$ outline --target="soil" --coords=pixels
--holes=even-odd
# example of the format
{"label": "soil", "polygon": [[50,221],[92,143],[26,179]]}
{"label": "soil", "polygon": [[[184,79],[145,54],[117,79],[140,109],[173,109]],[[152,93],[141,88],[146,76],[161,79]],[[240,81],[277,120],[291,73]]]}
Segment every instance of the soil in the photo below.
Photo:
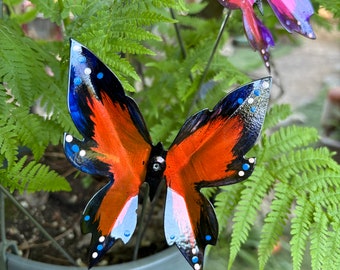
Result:
{"label": "soil", "polygon": [[[80,220],[82,212],[90,198],[108,181],[103,178],[92,178],[75,170],[72,166],[66,159],[62,151],[61,147],[51,147],[46,153],[44,157],[43,162],[49,165],[60,174],[66,176],[72,188],[72,192],[56,192],[50,193],[44,192],[16,194],[17,199],[34,217],[80,266],[87,265],[88,248],[91,238],[91,234],[83,235],[80,230]],[[70,265],[67,259],[51,245],[51,242],[47,240],[28,218],[21,213],[13,204],[6,200],[6,229],[7,239],[16,241],[22,256],[33,260],[51,263],[61,265]],[[164,237],[163,226],[163,198],[159,198],[156,202],[152,214],[152,218],[148,221],[147,228],[141,242],[138,254],[138,258],[148,256],[164,249],[167,247]],[[136,236],[139,229],[138,227],[131,241],[126,245],[119,241],[113,246],[100,263],[100,265],[108,265],[131,261],[133,257],[134,250],[136,243]],[[151,205],[148,199],[146,214],[150,211]],[[137,212],[140,215],[141,204]]]}

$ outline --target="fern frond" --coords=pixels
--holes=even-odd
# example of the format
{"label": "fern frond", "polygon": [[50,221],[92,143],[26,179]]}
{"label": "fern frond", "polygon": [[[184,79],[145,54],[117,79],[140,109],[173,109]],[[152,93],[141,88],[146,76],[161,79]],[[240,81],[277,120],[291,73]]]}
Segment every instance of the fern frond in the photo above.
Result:
{"label": "fern frond", "polygon": [[274,161],[272,167],[273,171],[273,175],[277,175],[281,180],[288,179],[293,176],[300,173],[311,170],[316,170],[319,168],[327,168],[334,169],[336,172],[338,169],[338,164],[331,158],[332,154],[327,148],[321,148],[315,149],[311,148],[301,149],[302,150],[292,151],[283,155],[278,159]]}
{"label": "fern frond", "polygon": [[321,207],[316,207],[314,214],[314,221],[312,227],[311,234],[310,239],[311,237],[311,243],[310,250],[312,261],[312,269],[323,269],[323,263],[325,259],[329,254],[327,254],[328,236],[327,238],[328,232],[328,220],[326,215]]}
{"label": "fern frond", "polygon": [[293,184],[296,188],[297,189],[303,191],[307,190],[312,192],[316,192],[318,190],[326,190],[330,188],[332,188],[336,189],[335,187],[337,186],[340,181],[340,174],[339,170],[320,170],[317,174],[313,171],[307,172],[303,172],[300,177],[296,178],[297,182]]}
{"label": "fern frond", "polygon": [[282,182],[278,182],[274,187],[275,197],[271,205],[271,210],[264,220],[264,224],[262,228],[261,237],[258,249],[259,259],[259,268],[263,270],[269,258],[283,231],[283,229],[289,214],[291,205],[295,195],[291,191],[291,187],[287,184]]}
{"label": "fern frond", "polygon": [[252,225],[254,224],[257,212],[260,208],[263,198],[267,194],[268,190],[275,180],[263,167],[256,167],[250,178],[246,181],[244,183],[245,188],[241,191],[241,198],[238,205],[236,206],[235,215],[233,219],[234,224],[233,225],[232,237],[230,246],[229,269],[235,259],[237,254],[239,251],[241,246],[246,240]]}
{"label": "fern frond", "polygon": [[[23,157],[10,168],[6,168],[6,179],[7,185],[12,191],[16,189],[22,192],[25,190],[30,192],[37,191],[45,191],[70,190],[70,185],[65,179],[45,165],[37,163],[36,161],[27,162],[27,157]],[[11,181],[11,183],[7,182]]]}
{"label": "fern frond", "polygon": [[279,104],[281,105],[276,104],[270,108],[265,119],[264,125],[263,126],[263,130],[265,131],[275,127],[280,121],[284,120],[289,116],[293,113],[292,112],[290,106],[287,104]]}
{"label": "fern frond", "polygon": [[215,211],[219,226],[219,233],[220,233],[225,230],[228,224],[228,220],[229,220],[241,196],[241,191],[245,188],[241,185],[235,185],[233,186],[229,186],[221,187],[221,192],[219,192],[216,196],[214,206],[215,204]]}
{"label": "fern frond", "polygon": [[334,222],[330,224],[332,226],[328,232],[327,248],[326,253],[327,255],[323,263],[323,269],[335,270],[340,269],[340,251],[339,247],[340,239],[340,223],[338,222]]}
{"label": "fern frond", "polygon": [[291,221],[291,233],[292,237],[290,241],[292,261],[293,261],[293,269],[298,270],[301,266],[309,232],[312,221],[313,215],[313,207],[306,197],[299,197],[297,200],[296,205],[294,212],[295,216]]}
{"label": "fern frond", "polygon": [[56,23],[60,25],[62,20],[68,18],[69,14],[71,11],[71,9],[73,9],[77,6],[79,7],[81,4],[81,0],[71,0],[73,1],[65,0],[61,1],[47,0],[33,0],[31,1],[36,7],[37,5],[38,10],[43,13],[45,18],[49,18],[51,21]]}
{"label": "fern frond", "polygon": [[215,195],[218,191],[218,187],[206,187],[208,188],[204,188],[200,189],[200,191],[205,197],[209,199],[210,198]]}
{"label": "fern frond", "polygon": [[[4,157],[6,160],[8,168],[9,166],[10,168],[17,159],[18,149],[18,143],[17,136],[15,132],[16,128],[14,121],[11,119],[4,119],[1,115],[0,117],[0,155]],[[5,159],[1,159],[2,163]]]}
{"label": "fern frond", "polygon": [[[318,132],[315,128],[304,127],[300,126],[291,126],[283,127],[271,134],[266,141],[262,142],[267,144],[263,146],[270,151],[268,151],[271,156],[275,156],[279,157],[283,153],[285,153],[295,148],[296,149],[309,145],[318,141],[319,137]],[[300,135],[303,134],[303,137]]]}

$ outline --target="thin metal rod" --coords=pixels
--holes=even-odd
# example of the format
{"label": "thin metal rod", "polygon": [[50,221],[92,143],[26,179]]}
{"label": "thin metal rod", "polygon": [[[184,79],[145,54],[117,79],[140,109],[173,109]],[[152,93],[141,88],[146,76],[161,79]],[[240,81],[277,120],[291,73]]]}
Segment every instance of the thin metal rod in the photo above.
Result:
{"label": "thin metal rod", "polygon": [[144,195],[142,207],[140,216],[138,221],[139,227],[136,238],[137,238],[136,241],[135,248],[134,246],[133,260],[137,260],[138,258],[138,253],[141,243],[143,236],[143,221],[146,214],[147,199],[149,195],[149,185],[146,185]]}
{"label": "thin metal rod", "polygon": [[222,23],[217,37],[214,44],[207,63],[205,67],[204,71],[200,79],[196,93],[190,108],[189,111],[189,113],[190,115],[195,105],[199,98],[199,95],[200,91],[205,79],[211,64],[214,56],[217,50],[219,44],[221,40],[221,38],[227,23],[229,19],[231,14],[231,10],[229,9]]}
{"label": "thin metal rod", "polygon": [[0,223],[1,237],[1,241],[5,242],[6,240],[5,223],[5,202],[3,193],[0,190]]}
{"label": "thin metal rod", "polygon": [[52,245],[60,252],[61,252],[66,259],[71,263],[74,265],[78,265],[77,264],[74,260],[59,244],[39,223],[38,222],[26,209],[22,207],[18,201],[14,198],[12,194],[5,189],[1,184],[0,186],[0,193],[2,192],[22,213],[30,219],[30,220],[39,230],[47,239],[51,241]]}
{"label": "thin metal rod", "polygon": [[[186,51],[184,45],[183,39],[182,39],[178,23],[174,23],[175,30],[177,39],[180,47],[183,59],[187,58],[186,57]],[[172,18],[175,19],[176,19],[175,14],[172,8],[170,8],[170,13]]]}
{"label": "thin metal rod", "polygon": [[[148,226],[148,224],[152,217],[154,209],[159,198],[161,194],[161,192],[165,184],[165,181],[161,181],[160,184],[159,184],[154,197],[151,203],[151,205],[145,222],[139,231],[137,238],[137,243],[135,249],[136,254],[134,254],[134,260],[136,260],[138,255],[138,252],[142,238],[143,238]],[[141,215],[143,218],[140,223],[141,224],[145,216],[145,211],[143,211]],[[144,201],[147,201],[148,194],[147,193],[147,197],[144,198]],[[143,208],[145,208],[146,204],[146,203],[143,202]]]}
{"label": "thin metal rod", "polygon": [[[174,23],[174,24],[176,35],[180,48],[183,59],[186,59],[187,56],[186,51],[180,29],[178,23]],[[171,16],[175,21],[176,19],[176,17],[174,12],[172,8],[170,8],[170,12]],[[191,73],[190,72],[189,77],[192,84],[193,81],[193,77]]]}

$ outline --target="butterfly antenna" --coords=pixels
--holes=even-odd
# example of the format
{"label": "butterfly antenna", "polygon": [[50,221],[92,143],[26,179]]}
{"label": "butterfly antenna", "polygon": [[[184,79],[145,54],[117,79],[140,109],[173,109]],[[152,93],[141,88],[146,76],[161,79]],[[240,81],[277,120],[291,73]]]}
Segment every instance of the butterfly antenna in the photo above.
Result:
{"label": "butterfly antenna", "polygon": [[[184,44],[183,39],[181,35],[180,28],[178,23],[174,23],[174,24],[176,35],[180,48],[183,59],[186,59],[187,55]],[[171,8],[170,7],[170,12],[171,16],[175,21],[176,19],[176,17],[173,9]],[[193,81],[193,77],[191,73],[190,72],[189,77],[192,84]]]}
{"label": "butterfly antenna", "polygon": [[209,69],[214,56],[217,50],[217,48],[221,40],[222,35],[228,21],[230,17],[231,13],[231,9],[228,9],[228,10],[222,23],[217,37],[214,44],[207,63],[205,67],[204,71],[200,79],[196,93],[188,113],[190,115],[195,106],[199,99],[200,91]]}
{"label": "butterfly antenna", "polygon": [[142,240],[147,228],[148,228],[148,224],[151,219],[156,203],[161,194],[161,192],[164,186],[165,182],[161,181],[157,189],[153,199],[150,206],[150,208],[144,225],[144,220],[146,215],[146,211],[147,199],[149,196],[149,185],[145,185],[148,187],[145,190],[145,195],[143,201],[142,207],[142,211],[139,219],[140,229],[138,230],[136,242],[133,255],[133,260],[137,260],[138,258],[138,253],[141,243]]}

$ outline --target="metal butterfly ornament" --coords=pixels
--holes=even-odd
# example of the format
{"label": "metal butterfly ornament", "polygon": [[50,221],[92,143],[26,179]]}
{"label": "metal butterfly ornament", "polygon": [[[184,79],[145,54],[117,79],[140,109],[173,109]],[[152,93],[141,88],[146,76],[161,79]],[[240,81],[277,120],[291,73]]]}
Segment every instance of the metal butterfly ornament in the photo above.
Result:
{"label": "metal butterfly ornament", "polygon": [[[255,51],[259,51],[264,62],[268,70],[270,71],[270,57],[269,48],[275,45],[273,37],[270,31],[255,14],[253,7],[255,3],[263,15],[263,11],[262,0],[218,0],[220,4],[229,9],[232,10],[240,9],[242,12],[243,22],[245,33],[250,44]],[[309,0],[267,0],[268,3],[281,24],[289,33],[296,32],[308,38],[312,39],[316,38],[310,23],[310,18],[314,13],[313,7]]]}
{"label": "metal butterfly ornament", "polygon": [[200,192],[200,188],[233,184],[244,180],[252,174],[256,159],[243,157],[256,142],[262,127],[270,95],[271,77],[262,78],[240,87],[227,95],[211,110],[205,109],[188,118],[168,150],[164,150],[161,143],[153,145],[141,112],[134,100],[125,94],[121,84],[112,71],[89,50],[75,40],[71,40],[68,94],[68,108],[73,121],[83,138],[79,140],[69,134],[64,135],[64,151],[69,161],[78,169],[86,173],[107,176],[110,181],[93,196],[83,212],[81,227],[83,233],[93,233],[89,251],[89,267],[94,266],[115,243],[119,239],[125,243],[129,241],[136,228],[137,220],[136,212],[140,186],[145,182],[150,185],[150,198],[153,199],[157,187],[161,181],[165,181],[167,190],[164,214],[164,228],[166,241],[170,245],[176,245],[193,269],[203,269],[204,250],[207,244],[215,245],[217,238],[218,226],[213,206]]}

